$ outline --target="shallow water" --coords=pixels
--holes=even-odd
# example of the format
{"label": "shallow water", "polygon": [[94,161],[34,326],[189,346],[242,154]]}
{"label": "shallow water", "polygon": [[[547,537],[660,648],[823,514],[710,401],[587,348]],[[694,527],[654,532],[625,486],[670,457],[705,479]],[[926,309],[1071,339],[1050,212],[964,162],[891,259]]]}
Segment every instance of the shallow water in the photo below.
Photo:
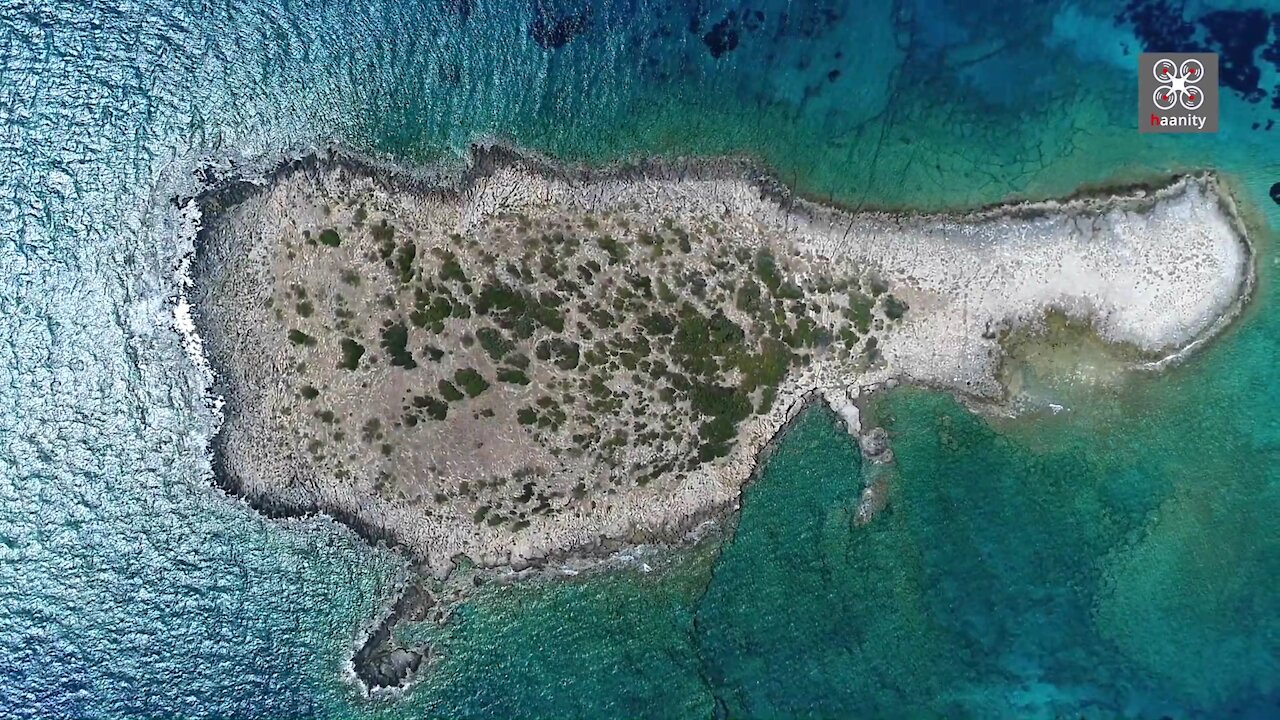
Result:
{"label": "shallow water", "polygon": [[[68,3],[17,0],[0,7],[0,629],[0,717],[691,716],[734,716],[1280,716],[1279,481],[1280,413],[1273,369],[1279,341],[1271,243],[1280,214],[1266,192],[1280,177],[1276,2],[1128,3],[1138,27],[1118,22],[1120,3],[885,2],[752,4],[747,10],[719,3],[606,2],[596,4],[398,0],[359,4],[260,0]],[[988,423],[933,395],[907,390],[885,401],[899,463],[888,512],[863,529],[848,526],[849,500],[859,480],[854,454],[821,414],[804,420],[745,499],[738,539],[717,558],[712,547],[679,555],[657,570],[483,592],[451,627],[429,630],[444,654],[436,673],[401,702],[365,700],[342,678],[352,645],[400,580],[404,562],[324,520],[268,522],[211,488],[203,448],[216,419],[203,400],[203,380],[169,326],[175,261],[190,248],[168,198],[193,191],[204,162],[265,162],[330,140],[409,163],[456,161],[469,140],[498,136],[560,157],[597,162],[632,155],[741,153],[760,158],[808,195],[857,205],[938,208],[1042,196],[1204,165],[1224,169],[1247,205],[1262,245],[1259,297],[1228,335],[1169,375],[1094,389],[1060,388],[1064,413]],[[1229,50],[1220,131],[1216,136],[1138,136],[1133,128],[1134,56],[1144,45]],[[1252,27],[1266,28],[1259,46],[1221,48],[1223,37],[1253,38]],[[554,48],[574,22],[555,22],[586,11],[582,34]]]}

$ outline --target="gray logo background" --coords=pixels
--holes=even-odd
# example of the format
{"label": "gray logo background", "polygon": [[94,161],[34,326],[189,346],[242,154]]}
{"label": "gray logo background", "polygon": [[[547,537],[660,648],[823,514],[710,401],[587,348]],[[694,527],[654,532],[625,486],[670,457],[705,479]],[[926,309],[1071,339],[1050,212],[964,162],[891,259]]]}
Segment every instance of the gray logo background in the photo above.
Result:
{"label": "gray logo background", "polygon": [[[1217,131],[1219,118],[1218,55],[1214,53],[1141,53],[1139,57],[1139,78],[1138,99],[1139,131],[1143,133],[1208,133]],[[1197,67],[1196,62],[1203,68],[1203,77],[1197,79],[1198,72],[1184,75],[1184,70]],[[1202,118],[1203,122],[1201,128],[1189,123],[1189,118]],[[1180,124],[1172,126],[1160,126],[1161,118]],[[1163,81],[1156,76],[1157,64],[1161,65]],[[1156,90],[1161,90],[1162,103],[1157,103]]]}

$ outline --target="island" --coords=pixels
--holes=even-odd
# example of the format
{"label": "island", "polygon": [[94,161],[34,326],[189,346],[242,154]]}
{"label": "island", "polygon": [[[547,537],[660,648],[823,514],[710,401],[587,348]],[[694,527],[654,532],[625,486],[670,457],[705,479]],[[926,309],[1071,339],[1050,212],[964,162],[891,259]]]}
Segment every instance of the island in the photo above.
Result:
{"label": "island", "polygon": [[212,450],[222,483],[269,513],[324,512],[411,552],[433,575],[445,577],[461,555],[481,566],[521,567],[611,541],[677,539],[706,519],[732,509],[765,448],[807,402],[825,401],[843,418],[873,461],[892,459],[882,430],[860,427],[859,397],[895,382],[945,389],[977,402],[1001,402],[1002,338],[1057,313],[1086,324],[1104,341],[1125,347],[1139,363],[1165,363],[1217,331],[1235,312],[1252,285],[1251,252],[1228,195],[1212,174],[1184,176],[1154,187],[951,214],[853,213],[798,198],[758,167],[738,160],[651,163],[595,170],[556,165],[500,148],[477,149],[468,172],[450,181],[425,179],[332,152],[285,164],[260,183],[237,183],[202,197],[203,226],[189,299],[226,413]]}
{"label": "island", "polygon": [[[268,514],[327,513],[364,535],[406,549],[427,576],[446,579],[461,557],[477,567],[521,569],[622,544],[680,541],[711,519],[733,511],[762,454],[804,406],[823,401],[841,418],[871,463],[894,462],[885,430],[863,425],[863,401],[878,389],[907,383],[950,391],[972,404],[998,406],[1008,398],[1000,373],[1007,338],[1060,316],[1122,349],[1135,365],[1155,369],[1178,358],[1226,326],[1252,290],[1252,253],[1229,193],[1212,173],[1174,177],[1161,184],[950,214],[853,212],[801,199],[751,162],[736,160],[664,161],[594,169],[565,166],[496,146],[475,149],[468,170],[457,178],[421,176],[332,151],[289,162],[259,180],[226,183],[195,200],[201,227],[188,304],[226,416],[211,449],[218,482]],[[394,685],[423,657],[390,641],[389,627],[436,604],[429,595],[408,592],[355,655],[370,685]],[[869,480],[855,518],[869,522],[887,501],[884,485]]]}

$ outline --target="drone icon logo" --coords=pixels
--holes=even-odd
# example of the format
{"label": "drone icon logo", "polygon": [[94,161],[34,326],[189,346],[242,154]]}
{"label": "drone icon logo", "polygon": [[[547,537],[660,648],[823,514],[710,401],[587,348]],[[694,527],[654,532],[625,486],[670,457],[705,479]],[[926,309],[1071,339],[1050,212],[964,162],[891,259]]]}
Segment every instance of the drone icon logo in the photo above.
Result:
{"label": "drone icon logo", "polygon": [[1219,79],[1219,59],[1216,53],[1181,53],[1165,51],[1149,53],[1141,53],[1138,58],[1138,130],[1144,133],[1204,133],[1217,131],[1220,100]]}
{"label": "drone icon logo", "polygon": [[1180,65],[1167,58],[1161,58],[1155,62],[1152,71],[1155,78],[1161,85],[1154,90],[1153,99],[1155,106],[1161,110],[1171,110],[1178,104],[1187,110],[1197,110],[1204,104],[1205,92],[1197,85],[1205,76],[1204,66],[1199,60],[1192,58],[1184,60]]}

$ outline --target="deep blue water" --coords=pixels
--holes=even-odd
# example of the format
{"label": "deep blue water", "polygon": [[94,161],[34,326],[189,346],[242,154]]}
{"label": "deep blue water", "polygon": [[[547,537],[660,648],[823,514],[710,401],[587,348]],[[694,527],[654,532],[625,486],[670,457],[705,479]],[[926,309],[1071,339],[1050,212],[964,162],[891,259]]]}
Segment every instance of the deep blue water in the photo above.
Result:
{"label": "deep blue water", "polygon": [[[1267,193],[1280,174],[1280,6],[1273,1],[1013,3],[951,0],[761,3],[206,0],[202,2],[9,2],[0,7],[0,717],[706,717],[719,709],[730,716],[919,717],[1279,717],[1280,397],[1273,372],[1279,344],[1271,250],[1280,212]],[[802,424],[746,499],[736,542],[674,555],[654,570],[482,592],[448,628],[418,628],[445,653],[438,670],[401,702],[365,701],[343,675],[349,652],[403,577],[405,562],[323,519],[270,522],[212,488],[204,448],[217,417],[204,401],[205,378],[170,326],[175,266],[191,246],[169,199],[198,190],[201,166],[259,165],[332,141],[408,163],[457,163],[469,141],[495,137],[568,159],[592,162],[654,154],[743,153],[763,160],[805,193],[854,205],[936,209],[1047,195],[1195,167],[1221,168],[1241,195],[1261,248],[1259,297],[1240,324],[1215,346],[1169,376],[1071,395],[1075,413],[993,425],[934,395],[906,392],[886,401],[901,467],[887,515],[863,529],[848,524],[848,502],[862,470],[820,414]],[[1211,137],[1140,137],[1134,128],[1137,51],[1211,49],[1223,56],[1222,131]]]}

